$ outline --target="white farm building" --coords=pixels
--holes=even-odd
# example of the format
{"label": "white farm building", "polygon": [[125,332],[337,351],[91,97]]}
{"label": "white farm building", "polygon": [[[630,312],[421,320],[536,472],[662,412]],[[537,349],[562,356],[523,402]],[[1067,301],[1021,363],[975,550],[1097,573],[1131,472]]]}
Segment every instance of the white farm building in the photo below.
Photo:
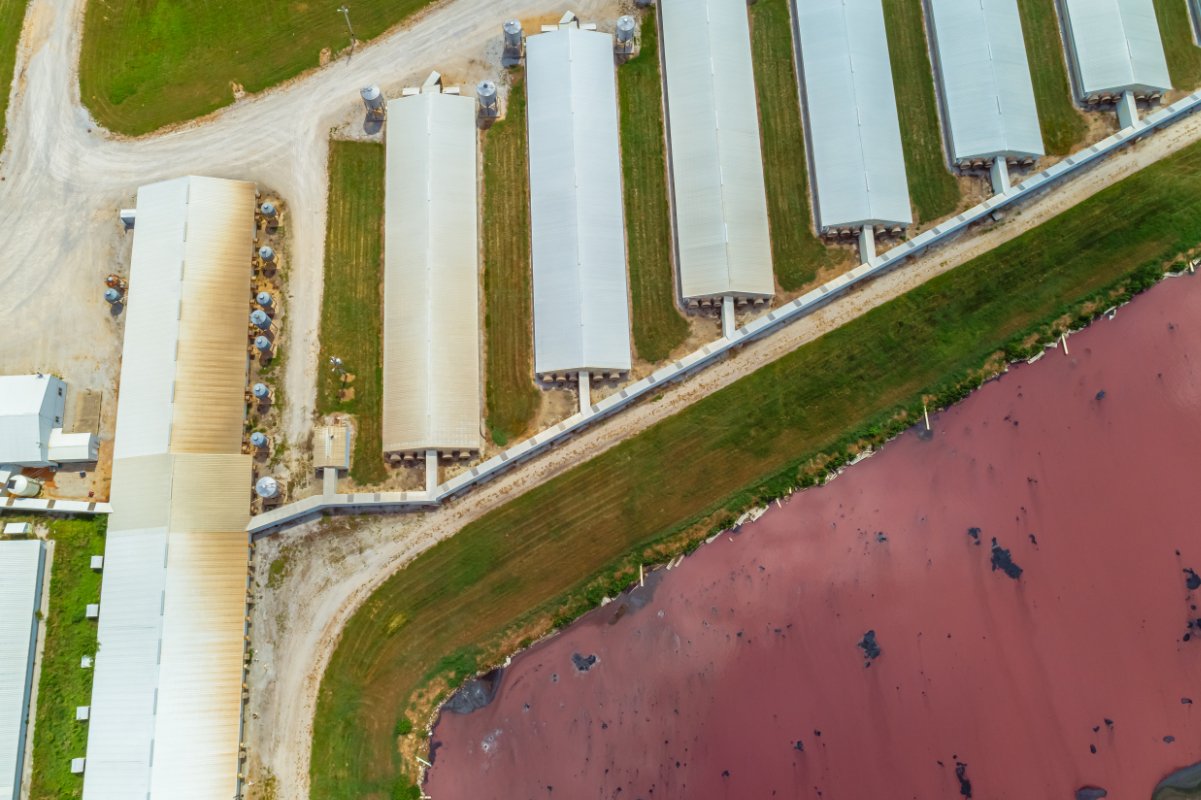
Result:
{"label": "white farm building", "polygon": [[1000,158],[1012,162],[1029,162],[1045,155],[1017,0],[927,0],[933,53],[951,159],[960,166],[981,166]]}
{"label": "white farm building", "polygon": [[113,464],[110,515],[106,541],[83,790],[83,800],[207,800],[240,796],[240,753],[248,581],[251,456],[242,453],[248,354],[246,315],[254,244],[255,188],[252,183],[187,176],[142,187],[138,193]]}
{"label": "white farm building", "polygon": [[384,378],[383,451],[390,456],[424,456],[427,450],[455,456],[480,450],[480,356],[475,99],[443,92],[436,81],[429,81],[421,92],[388,103],[387,124],[383,372]]}
{"label": "white farm building", "polygon": [[44,570],[44,546],[38,538],[19,541],[0,541],[0,800],[20,800],[23,766],[27,755],[25,746],[34,668],[35,646]]}
{"label": "white farm building", "polygon": [[528,38],[526,46],[534,315],[535,371],[538,376],[568,378],[581,371],[611,375],[628,373],[631,363],[630,326],[612,36],[570,24]]}
{"label": "white farm building", "polygon": [[64,433],[66,385],[58,376],[39,375],[0,376],[0,464],[38,468],[55,466],[62,463],[94,462],[98,455],[98,442],[94,433]]}
{"label": "white farm building", "polygon": [[681,294],[685,300],[726,297],[766,300],[775,293],[758,116],[746,0],[660,0],[674,211]]}
{"label": "white farm building", "polygon": [[883,11],[880,0],[792,0],[799,55],[805,127],[818,229],[822,234],[855,233],[864,227],[901,228],[912,223],[906,174]]}
{"label": "white farm building", "polygon": [[1115,102],[1127,91],[1139,98],[1156,98],[1172,88],[1153,0],[1059,0],[1063,14],[1073,78],[1080,99],[1088,103]]}

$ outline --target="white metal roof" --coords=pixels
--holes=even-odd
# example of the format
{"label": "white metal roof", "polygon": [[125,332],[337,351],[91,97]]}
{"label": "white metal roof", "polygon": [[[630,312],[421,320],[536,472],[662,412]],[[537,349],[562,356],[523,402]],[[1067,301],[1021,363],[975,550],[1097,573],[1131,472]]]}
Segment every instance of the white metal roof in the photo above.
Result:
{"label": "white metal roof", "polygon": [[247,356],[246,321],[253,236],[254,185],[192,176],[144,187],[139,192],[111,491],[113,510],[108,526],[83,800],[234,797],[238,784],[242,665],[247,572],[251,458],[241,453]]}
{"label": "white metal roof", "polygon": [[928,0],[932,26],[936,69],[939,79],[944,116],[954,161],[1002,157],[1021,158],[1042,156],[1044,151],[1017,0]]}
{"label": "white metal roof", "polygon": [[540,374],[569,372],[578,370],[629,371],[631,357],[622,196],[612,38],[607,34],[566,27],[527,39],[527,78],[536,372]]}
{"label": "white metal roof", "polygon": [[58,463],[87,462],[95,461],[98,456],[98,441],[94,433],[87,432],[69,433],[64,433],[61,428],[52,429],[49,443],[48,454],[49,460]]}
{"label": "white metal roof", "polygon": [[850,228],[868,224],[904,225],[912,222],[905,167],[881,0],[794,0],[794,17],[797,28],[807,137],[818,228]]}
{"label": "white metal roof", "polygon": [[662,0],[663,37],[677,244],[682,297],[691,298],[725,295],[772,296],[774,287],[758,115],[745,0]]}
{"label": "white metal roof", "polygon": [[43,545],[40,540],[0,541],[0,800],[18,800],[20,793],[28,705],[30,694],[37,621],[36,614],[40,605],[43,563]]}
{"label": "white metal roof", "polygon": [[61,379],[48,375],[21,375],[17,376],[0,376],[0,464],[23,464],[33,466],[45,466],[50,460],[48,452],[53,429],[62,427],[65,403],[65,385]]}
{"label": "white metal roof", "polygon": [[1129,89],[1139,92],[1170,90],[1171,82],[1152,0],[1061,0],[1061,8],[1065,10],[1071,58],[1077,89],[1083,97],[1119,92]]}
{"label": "white metal roof", "polygon": [[389,102],[387,124],[383,367],[384,395],[382,428],[384,452],[475,450],[480,449],[480,349],[475,100],[471,97],[441,93],[435,84],[422,93]]}

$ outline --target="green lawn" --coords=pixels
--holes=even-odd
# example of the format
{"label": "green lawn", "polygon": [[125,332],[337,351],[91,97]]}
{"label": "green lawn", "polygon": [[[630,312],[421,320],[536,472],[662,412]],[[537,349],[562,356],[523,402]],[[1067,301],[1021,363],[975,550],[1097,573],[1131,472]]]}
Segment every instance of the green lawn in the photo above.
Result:
{"label": "green lawn", "polygon": [[642,17],[640,54],[618,68],[622,158],[634,345],[639,357],[651,362],[663,361],[688,337],[688,324],[676,308],[671,255],[671,228],[666,179],[666,165],[661,80],[655,15],[653,11]]}
{"label": "green lawn", "polygon": [[1160,266],[1201,242],[1201,145],[1194,145],[1110,187],[1044,225],[868,313],[490,513],[429,550],[385,582],[348,622],[320,689],[311,762],[312,797],[326,800],[383,798],[415,771],[412,759],[400,759],[394,734],[401,714],[423,721],[433,705],[425,690],[431,679],[495,662],[522,637],[544,633],[546,619],[583,610],[582,598],[596,600],[608,586],[584,591],[590,579],[607,579],[622,564],[634,574],[645,547],[671,534],[704,535],[713,519],[782,493],[798,483],[816,454],[833,451],[845,460],[848,444],[863,437],[874,442],[920,415],[923,396],[948,403],[980,379],[978,370],[999,352],[1037,333],[1052,336],[1048,321],[1073,317],[1085,298],[1104,309],[1116,296],[1106,290],[1120,280],[1138,289],[1158,277]]}
{"label": "green lawn", "polygon": [[[317,411],[322,414],[341,412],[355,414],[356,428],[351,477],[362,486],[379,483],[387,477],[382,448],[382,306],[384,182],[384,148],[381,143],[332,140],[330,144],[328,209],[318,372]],[[344,370],[355,379],[346,385],[330,364],[330,357],[342,358]],[[354,395],[345,401],[339,396],[345,385]]]}
{"label": "green lawn", "polygon": [[954,212],[960,201],[959,185],[947,166],[936,102],[933,74],[926,39],[922,3],[917,0],[883,0],[894,86],[911,201],[915,212],[915,223],[935,221]]}
{"label": "green lawn", "polygon": [[514,70],[506,117],[489,128],[484,138],[483,229],[486,354],[486,396],[487,422],[493,441],[502,446],[526,433],[540,405],[539,391],[533,383],[532,291],[528,160],[525,91],[519,72]]}
{"label": "green lawn", "polygon": [[90,569],[90,556],[104,553],[105,517],[99,516],[91,519],[49,520],[50,537],[55,543],[49,590],[49,612],[45,622],[45,643],[38,692],[33,750],[32,800],[63,800],[82,797],[82,778],[70,773],[70,760],[86,754],[87,724],[75,721],[75,707],[90,704],[93,671],[79,667],[81,658],[97,652],[97,623],[84,617],[87,604],[99,602],[101,574]]}
{"label": "green lawn", "polygon": [[1187,4],[1188,0],[1153,0],[1172,83],[1175,88],[1191,91],[1201,85],[1201,50],[1194,41],[1194,28]]}
{"label": "green lawn", "polygon": [[12,84],[18,45],[28,0],[0,0],[0,89],[0,151],[5,146],[7,128],[6,124],[10,90]]}
{"label": "green lawn", "polygon": [[828,249],[816,234],[808,195],[809,183],[793,47],[789,0],[758,0],[750,9],[752,47],[763,153],[765,185],[768,207],[773,261],[776,277],[783,290],[794,291],[813,281],[821,268],[849,263],[850,257],[845,251]]}
{"label": "green lawn", "polygon": [[[247,92],[257,92],[319,65],[321,49],[342,50],[350,44],[345,19],[336,10],[339,4],[299,0],[203,0],[88,0],[79,69],[82,100],[98,123],[115,132],[136,135],[211,112],[233,101],[232,83],[240,84]],[[366,41],[430,5],[433,0],[355,0],[349,3],[352,23],[360,41]]]}
{"label": "green lawn", "polygon": [[1018,0],[1019,8],[1045,151],[1051,155],[1068,155],[1085,136],[1087,129],[1085,117],[1075,106],[1068,76],[1064,50],[1054,0]]}

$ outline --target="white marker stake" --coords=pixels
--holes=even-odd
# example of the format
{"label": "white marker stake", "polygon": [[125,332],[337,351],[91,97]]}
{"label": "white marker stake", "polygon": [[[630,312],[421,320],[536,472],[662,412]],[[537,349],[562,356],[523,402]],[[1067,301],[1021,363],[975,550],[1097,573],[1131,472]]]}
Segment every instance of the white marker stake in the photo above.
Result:
{"label": "white marker stake", "polygon": [[1064,349],[1065,355],[1070,355],[1066,339],[1066,333],[1061,335],[1061,339]]}
{"label": "white marker stake", "polygon": [[644,573],[643,566],[641,563],[639,566],[639,583],[640,587],[644,586]]}
{"label": "white marker stake", "polygon": [[923,404],[923,410],[925,421],[926,430],[930,432],[931,428],[928,414],[928,410],[926,404]]}
{"label": "white marker stake", "polygon": [[429,762],[418,756],[416,759],[417,761],[428,768],[432,768],[433,764]]}

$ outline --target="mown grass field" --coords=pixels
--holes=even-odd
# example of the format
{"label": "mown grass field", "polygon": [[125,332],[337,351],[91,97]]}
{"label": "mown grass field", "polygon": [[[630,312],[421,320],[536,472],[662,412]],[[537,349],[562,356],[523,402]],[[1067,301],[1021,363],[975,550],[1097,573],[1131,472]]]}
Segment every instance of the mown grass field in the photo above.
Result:
{"label": "mown grass field", "polygon": [[1050,155],[1067,155],[1085,136],[1087,129],[1085,117],[1075,106],[1067,70],[1064,49],[1054,0],[1018,0],[1019,9],[1045,151]]}
{"label": "mown grass field", "polygon": [[525,90],[519,71],[514,71],[505,119],[494,124],[484,136],[483,231],[486,356],[486,397],[487,423],[493,442],[502,446],[521,437],[529,429],[541,401],[533,381],[532,292],[528,158]]}
{"label": "mown grass field", "polygon": [[7,129],[6,123],[10,91],[13,79],[18,45],[28,0],[0,0],[0,150],[3,150],[6,141]]}
{"label": "mown grass field", "polygon": [[32,753],[33,773],[30,790],[31,800],[63,800],[82,797],[82,778],[70,773],[70,760],[86,753],[87,725],[75,720],[75,707],[90,704],[93,671],[80,668],[80,658],[97,652],[97,623],[85,618],[86,604],[99,602],[101,574],[90,569],[90,556],[104,553],[105,518],[99,516],[91,519],[57,519],[49,521],[50,537],[55,543],[49,590],[50,601],[45,626],[45,642],[38,692]]}
{"label": "mown grass field", "polygon": [[959,204],[961,196],[957,182],[947,165],[937,107],[931,63],[927,46],[922,4],[913,0],[883,0],[894,86],[911,201],[915,214],[915,223],[930,222],[953,213]]}
{"label": "mown grass field", "polygon": [[1195,145],[1110,187],[1052,221],[868,313],[481,518],[428,551],[383,584],[349,621],[325,676],[319,696],[311,763],[312,798],[374,800],[402,790],[416,769],[411,760],[400,761],[395,733],[402,714],[421,721],[433,706],[425,693],[432,679],[461,676],[500,657],[506,646],[544,631],[548,620],[582,610],[581,599],[597,600],[618,567],[635,568],[647,545],[684,530],[702,536],[714,520],[788,489],[817,454],[834,449],[844,457],[848,443],[892,430],[901,411],[917,420],[924,395],[947,400],[961,395],[965,381],[999,353],[1060,317],[1073,318],[1080,302],[1125,279],[1143,286],[1168,261],[1201,242],[1201,145]]}
{"label": "mown grass field", "polygon": [[641,358],[654,363],[666,359],[688,336],[688,324],[676,307],[671,248],[672,231],[667,191],[662,89],[655,15],[653,11],[642,16],[640,53],[617,70],[625,211],[632,306],[632,324],[635,349]]}
{"label": "mown grass field", "polygon": [[794,291],[813,281],[820,269],[850,262],[845,251],[828,249],[815,233],[808,191],[809,184],[788,0],[758,0],[750,9],[751,39],[763,153],[765,186],[768,206],[772,254],[776,279],[785,291]]}
{"label": "mown grass field", "polygon": [[1154,0],[1154,5],[1167,61],[1172,84],[1176,89],[1192,90],[1201,85],[1201,49],[1194,41],[1194,25],[1186,3],[1191,0]]}
{"label": "mown grass field", "polygon": [[[317,411],[322,414],[341,412],[355,415],[356,428],[350,477],[363,486],[379,483],[387,477],[382,450],[382,306],[384,178],[384,148],[381,143],[332,140],[330,144],[328,210],[318,370]],[[345,386],[353,390],[353,397],[343,401],[339,395],[344,386],[339,373],[329,365],[331,356],[343,360],[343,369],[355,379]]]}
{"label": "mown grass field", "polygon": [[[251,5],[241,0],[88,0],[79,69],[82,100],[98,123],[113,131],[130,135],[143,134],[169,124],[201,116],[233,102],[232,84],[237,83],[249,92],[261,91],[318,65],[324,47],[336,53],[350,45],[346,24],[335,3],[262,0]],[[362,43],[429,6],[433,0],[357,0],[349,4],[354,32]]]}

